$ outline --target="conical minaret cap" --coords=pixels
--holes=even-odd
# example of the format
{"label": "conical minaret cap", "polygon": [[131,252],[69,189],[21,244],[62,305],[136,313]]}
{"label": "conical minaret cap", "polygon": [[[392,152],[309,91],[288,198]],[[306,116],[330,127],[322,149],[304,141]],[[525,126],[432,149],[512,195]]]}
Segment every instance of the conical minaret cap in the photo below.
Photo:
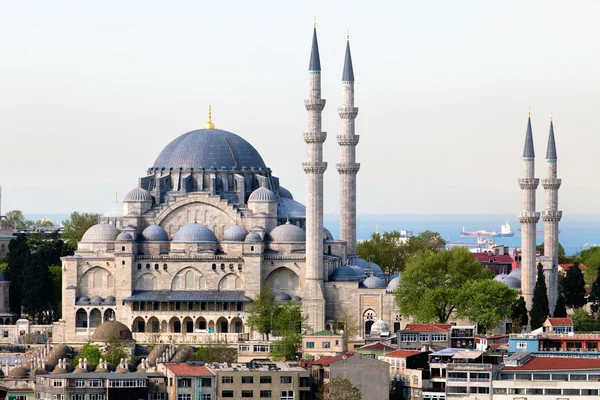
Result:
{"label": "conical minaret cap", "polygon": [[348,39],[346,44],[345,58],[343,72],[342,81],[347,82],[354,82],[354,76],[353,67],[350,48],[349,43],[349,39]]}
{"label": "conical minaret cap", "polygon": [[321,69],[320,59],[318,46],[316,26],[315,25],[313,32],[313,36],[311,52],[310,60],[309,65],[309,71],[320,71]]}
{"label": "conical minaret cap", "polygon": [[556,148],[554,132],[553,126],[553,122],[551,119],[550,125],[548,143],[547,151],[546,155],[546,159],[557,159],[557,155]]}
{"label": "conical minaret cap", "polygon": [[523,157],[531,158],[536,156],[535,155],[534,148],[532,131],[531,124],[531,119],[532,118],[528,117],[528,122],[527,126],[525,142],[523,154]]}

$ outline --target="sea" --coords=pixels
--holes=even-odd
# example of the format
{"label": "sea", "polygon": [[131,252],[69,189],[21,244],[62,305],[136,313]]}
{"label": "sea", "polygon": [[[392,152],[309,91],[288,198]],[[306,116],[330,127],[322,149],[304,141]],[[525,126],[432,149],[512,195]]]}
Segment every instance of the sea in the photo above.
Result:
{"label": "sea", "polygon": [[[438,232],[446,241],[453,243],[469,243],[476,244],[476,238],[461,238],[460,233],[463,227],[468,231],[486,230],[499,232],[502,224],[509,222],[514,233],[514,237],[495,238],[496,245],[506,245],[512,247],[520,247],[521,237],[519,230],[520,226],[514,214],[363,214],[357,216],[357,240],[368,240],[375,231],[407,230],[416,235],[427,230]],[[560,224],[559,242],[564,246],[567,255],[573,255],[592,246],[600,246],[600,215],[589,215],[565,214]],[[336,238],[339,237],[339,215],[326,213],[324,217],[324,224]],[[25,217],[34,220],[48,218],[54,221],[62,221],[68,218],[68,214],[30,214]],[[540,220],[537,228],[538,232],[537,239],[538,244],[543,242],[543,224]]]}

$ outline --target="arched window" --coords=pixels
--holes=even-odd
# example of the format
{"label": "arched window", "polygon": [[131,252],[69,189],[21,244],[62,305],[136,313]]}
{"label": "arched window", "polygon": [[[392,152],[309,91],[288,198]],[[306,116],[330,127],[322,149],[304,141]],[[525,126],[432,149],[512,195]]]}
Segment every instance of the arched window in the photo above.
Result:
{"label": "arched window", "polygon": [[114,285],[114,278],[110,273],[107,278],[107,288],[109,289],[113,289]]}
{"label": "arched window", "polygon": [[242,282],[240,278],[238,277],[236,278],[235,279],[235,289],[241,289],[242,287]]}
{"label": "arched window", "polygon": [[194,288],[194,276],[195,278],[193,271],[187,271],[185,274],[185,289],[190,289]]}
{"label": "arched window", "polygon": [[229,290],[242,289],[242,280],[234,274],[229,274],[224,277],[223,277],[219,283],[219,290]]}
{"label": "arched window", "polygon": [[199,289],[206,289],[206,281],[204,277],[202,276],[200,276],[199,281]]}
{"label": "arched window", "polygon": [[93,272],[93,287],[96,288],[101,288],[102,286],[102,273],[99,269]]}
{"label": "arched window", "polygon": [[89,275],[85,274],[81,277],[80,284],[82,289],[88,289],[88,276]]}
{"label": "arched window", "polygon": [[173,282],[172,286],[173,290],[178,290],[180,287],[180,280],[179,276],[175,276],[174,280],[173,278]]}
{"label": "arched window", "polygon": [[152,290],[156,290],[158,287],[158,282],[156,277],[152,277],[151,284],[151,288]]}

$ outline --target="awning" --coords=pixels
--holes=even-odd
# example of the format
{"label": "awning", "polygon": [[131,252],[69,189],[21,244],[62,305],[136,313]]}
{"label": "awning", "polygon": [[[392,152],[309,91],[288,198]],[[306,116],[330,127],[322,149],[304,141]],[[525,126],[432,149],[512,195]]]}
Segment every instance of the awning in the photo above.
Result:
{"label": "awning", "polygon": [[456,359],[475,359],[484,354],[480,351],[459,351],[451,358]]}
{"label": "awning", "polygon": [[249,302],[253,300],[244,295],[244,291],[230,291],[208,290],[193,290],[188,291],[182,290],[152,290],[146,291],[141,290],[133,292],[131,296],[123,299],[124,302],[199,302]]}

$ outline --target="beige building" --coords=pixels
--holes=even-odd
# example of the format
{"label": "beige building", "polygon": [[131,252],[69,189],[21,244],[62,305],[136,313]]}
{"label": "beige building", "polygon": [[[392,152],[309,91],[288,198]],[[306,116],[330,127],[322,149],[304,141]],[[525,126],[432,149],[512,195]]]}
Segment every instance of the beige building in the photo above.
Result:
{"label": "beige building", "polygon": [[421,400],[423,389],[429,387],[429,378],[428,353],[415,350],[397,350],[378,356],[379,360],[383,361],[389,364],[390,377],[392,385],[392,393],[397,394],[401,394],[403,399],[408,399]]}
{"label": "beige building", "polygon": [[[399,325],[400,317],[394,305],[393,293],[398,279],[388,279],[379,266],[355,256],[355,199],[354,180],[347,182],[342,198],[344,240],[335,239],[322,224],[322,188],[315,177],[324,163],[313,160],[298,168],[298,174],[287,179],[300,179],[303,168],[308,181],[315,183],[307,194],[308,209],[295,200],[252,145],[236,134],[216,128],[210,116],[204,128],[185,133],[168,143],[122,203],[86,232],[73,256],[63,258],[63,277],[62,320],[54,325],[54,341],[84,342],[104,320],[115,319],[130,327],[137,342],[174,341],[181,343],[237,342],[240,334],[250,334],[250,339],[257,339],[246,325],[248,305],[267,281],[280,302],[301,302],[310,326],[316,331],[338,327],[345,312],[353,314],[360,322],[359,340],[389,337]],[[325,100],[312,98],[306,102],[312,129],[320,129],[320,113],[315,111]],[[345,177],[358,171],[350,153],[345,153],[340,173]],[[314,61],[309,72],[312,90],[320,90],[320,63]],[[324,135],[312,131],[303,135],[307,145],[317,153],[315,141]],[[357,145],[358,137],[349,131],[342,135],[343,146]],[[312,61],[318,60],[318,47],[314,31]],[[345,65],[351,68],[348,46]],[[343,91],[347,94],[351,84],[343,83]],[[355,118],[351,109],[347,117]]]}
{"label": "beige building", "polygon": [[322,331],[307,335],[302,337],[302,358],[307,359],[318,359],[324,357],[339,355],[347,352],[347,340],[343,335],[337,334],[327,330],[322,330]]}

